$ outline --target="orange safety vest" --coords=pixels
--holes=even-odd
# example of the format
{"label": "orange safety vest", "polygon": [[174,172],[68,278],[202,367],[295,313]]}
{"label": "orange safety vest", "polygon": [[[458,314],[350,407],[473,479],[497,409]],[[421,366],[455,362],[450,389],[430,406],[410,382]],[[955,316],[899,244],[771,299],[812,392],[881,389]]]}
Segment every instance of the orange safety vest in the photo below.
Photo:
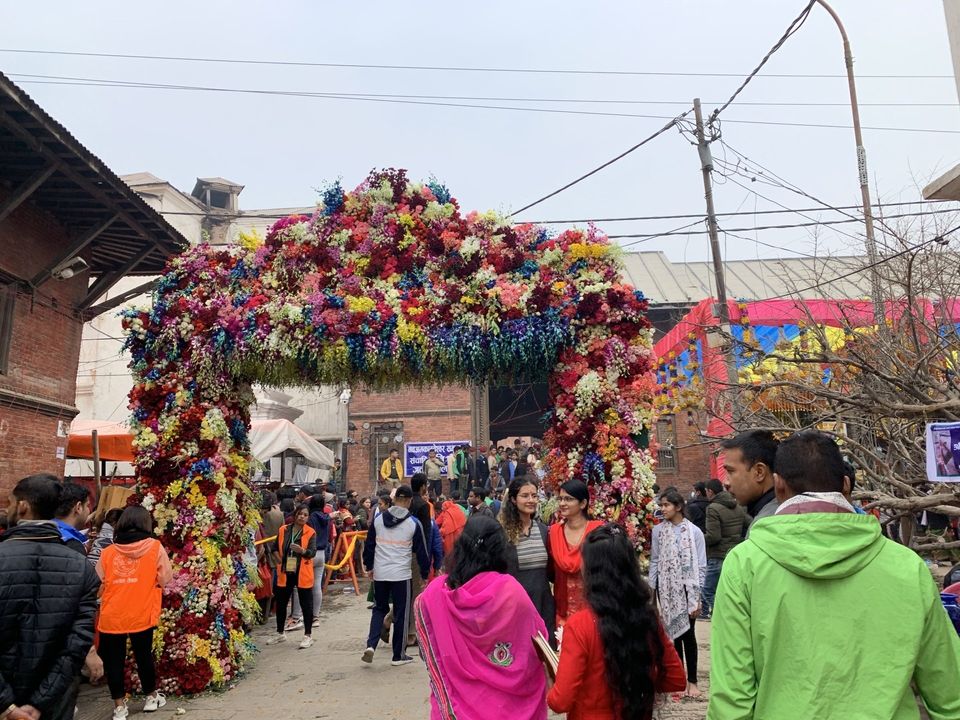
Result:
{"label": "orange safety vest", "polygon": [[[300,557],[299,570],[297,580],[297,587],[303,589],[312,588],[314,584],[314,569],[312,559]],[[284,549],[287,529],[290,525],[284,525],[278,530],[277,542],[281,557],[277,570],[277,587],[286,587],[287,574],[284,570]],[[316,533],[314,529],[308,525],[304,525],[299,544],[304,548],[308,547],[310,540]]]}
{"label": "orange safety vest", "polygon": [[132,559],[119,552],[115,544],[104,548],[100,560],[104,575],[98,626],[99,633],[118,634],[139,632],[154,627],[158,624],[161,610],[162,590],[157,583],[157,569],[161,543],[154,539],[152,546],[140,558]]}

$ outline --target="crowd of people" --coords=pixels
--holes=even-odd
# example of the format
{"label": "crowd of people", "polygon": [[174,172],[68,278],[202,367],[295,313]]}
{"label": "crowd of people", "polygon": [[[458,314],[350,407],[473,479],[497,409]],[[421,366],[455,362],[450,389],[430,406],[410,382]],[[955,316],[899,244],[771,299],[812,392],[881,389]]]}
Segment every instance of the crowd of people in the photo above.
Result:
{"label": "crowd of people", "polygon": [[[574,720],[647,720],[663,698],[700,697],[696,621],[708,618],[712,624],[708,719],[796,717],[917,718],[917,695],[932,720],[960,719],[960,644],[926,564],[914,552],[885,536],[877,519],[850,503],[856,473],[832,438],[806,431],[779,442],[766,432],[748,432],[724,442],[727,485],[711,479],[687,496],[676,488],[654,489],[658,523],[653,527],[647,578],[623,527],[590,517],[589,487],[579,479],[567,480],[549,501],[540,477],[506,457],[508,482],[501,488],[470,484],[462,501],[459,491],[438,495],[431,468],[365,499],[350,491],[338,499],[329,484],[262,493],[262,520],[256,535],[263,623],[275,615],[274,645],[302,627],[299,649],[311,648],[323,598],[324,579],[339,533],[367,530],[348,562],[371,578],[369,630],[360,660],[374,663],[380,642],[389,644],[394,667],[414,662],[409,649],[416,645],[429,673],[432,718],[467,720],[495,717],[544,720],[549,708]],[[129,678],[124,674],[131,654],[145,713],[166,705],[154,664],[154,634],[172,569],[145,507],[131,506],[92,517],[88,490],[49,475],[34,475],[17,482],[0,546],[0,720],[65,720],[73,716],[80,676],[95,682],[105,675],[116,719],[128,717]],[[945,585],[960,582],[960,566],[948,573]],[[546,652],[551,648],[560,654],[554,669]]]}
{"label": "crowd of people", "polygon": [[[363,660],[373,663],[391,601],[395,619],[411,614],[431,684],[431,718],[546,717],[548,707],[571,718],[650,719],[660,694],[675,700],[700,697],[696,621],[712,622],[712,655],[708,718],[819,717],[916,718],[918,695],[931,719],[960,718],[960,640],[950,623],[929,570],[917,554],[886,537],[877,519],[851,501],[856,472],[832,439],[816,432],[801,432],[779,443],[770,433],[753,430],[724,442],[726,485],[716,480],[698,483],[690,497],[672,487],[654,489],[658,521],[652,533],[649,572],[645,580],[623,528],[589,517],[589,487],[576,479],[557,488],[554,515],[544,518],[545,492],[538,477],[515,469],[502,494],[481,485],[468,488],[465,503],[453,484],[450,498],[436,495],[435,479],[419,474],[397,488],[387,516],[377,515],[370,535],[393,532],[386,546],[368,542],[363,565],[372,575],[377,596]],[[555,678],[546,677],[532,639],[539,634],[560,651]],[[393,664],[409,663],[407,625],[400,618],[393,635]],[[445,553],[444,572],[420,592],[415,587],[437,572],[428,550],[436,539]],[[430,508],[431,520],[417,519],[408,507],[417,496]]]}
{"label": "crowd of people", "polygon": [[74,717],[81,674],[96,683],[105,675],[114,706],[113,717],[120,720],[129,716],[125,675],[128,641],[135,660],[136,678],[144,698],[143,711],[152,713],[167,704],[159,690],[153,655],[153,635],[160,615],[162,589],[173,575],[170,560],[153,531],[153,517],[142,505],[110,510],[90,531],[90,491],[82,485],[63,482],[53,475],[40,474],[21,479],[14,487],[8,526],[0,537],[0,677],[0,716],[6,720],[68,720]]}

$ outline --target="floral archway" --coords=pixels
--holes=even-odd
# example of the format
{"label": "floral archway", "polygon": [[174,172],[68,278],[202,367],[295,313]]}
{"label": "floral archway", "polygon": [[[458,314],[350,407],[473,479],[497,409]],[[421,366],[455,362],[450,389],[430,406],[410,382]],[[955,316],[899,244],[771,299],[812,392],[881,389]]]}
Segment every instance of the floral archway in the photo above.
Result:
{"label": "floral archway", "polygon": [[346,194],[338,184],[324,191],[315,214],[280,219],[264,238],[242,236],[239,246],[197,246],[174,259],[155,290],[152,308],[126,311],[124,321],[135,384],[130,396],[139,482],[137,499],[154,512],[158,534],[174,560],[175,578],[166,592],[156,642],[160,652],[159,673],[168,692],[191,693],[228,682],[243,667],[253,648],[242,628],[258,608],[248,586],[255,573],[248,554],[258,519],[257,503],[249,488],[248,438],[251,385],[310,386],[325,383],[361,383],[376,388],[456,382],[548,379],[553,413],[546,436],[548,479],[555,484],[573,476],[589,478],[594,512],[622,522],[639,550],[649,541],[652,459],[645,442],[654,392],[649,325],[642,293],[623,283],[616,247],[595,229],[566,231],[554,236],[534,225],[511,226],[495,213],[463,213],[443,185],[411,183],[402,169],[374,172],[355,190]]}

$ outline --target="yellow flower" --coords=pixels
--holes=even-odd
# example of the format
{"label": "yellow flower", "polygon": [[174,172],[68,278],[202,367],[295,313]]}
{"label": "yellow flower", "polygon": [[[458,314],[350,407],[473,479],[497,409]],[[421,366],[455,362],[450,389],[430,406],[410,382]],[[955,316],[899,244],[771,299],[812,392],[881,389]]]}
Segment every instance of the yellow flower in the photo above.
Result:
{"label": "yellow flower", "polygon": [[253,251],[260,247],[263,243],[264,239],[256,229],[252,228],[248,231],[241,231],[238,236],[238,244],[248,251]]}
{"label": "yellow flower", "polygon": [[398,317],[397,329],[397,333],[402,342],[416,342],[423,343],[426,339],[421,327],[415,323],[409,323],[402,315]]}
{"label": "yellow flower", "polygon": [[368,313],[376,307],[376,302],[372,299],[368,297],[363,297],[349,296],[346,300],[348,308],[351,312],[361,312]]}
{"label": "yellow flower", "polygon": [[569,247],[569,254],[574,260],[588,258],[599,258],[604,256],[609,250],[609,246],[596,244],[584,243],[572,243]]}

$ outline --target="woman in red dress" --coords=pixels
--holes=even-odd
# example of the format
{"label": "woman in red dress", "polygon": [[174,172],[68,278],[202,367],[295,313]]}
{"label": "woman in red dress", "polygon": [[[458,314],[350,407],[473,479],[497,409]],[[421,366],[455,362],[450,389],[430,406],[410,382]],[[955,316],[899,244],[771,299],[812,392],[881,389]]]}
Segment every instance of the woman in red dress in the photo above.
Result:
{"label": "woman in red dress", "polygon": [[653,602],[653,593],[640,576],[636,555],[623,529],[616,524],[607,524],[595,530],[584,540],[582,557],[585,589],[585,608],[569,616],[565,627],[556,680],[547,697],[548,706],[557,713],[567,713],[567,720],[651,720],[657,693],[680,691],[686,689],[686,675],[676,651],[660,623]]}
{"label": "woman in red dress", "polygon": [[588,514],[589,492],[585,483],[579,480],[569,480],[560,487],[558,499],[561,521],[551,526],[549,532],[550,551],[555,567],[554,591],[557,617],[556,622],[558,629],[564,625],[568,617],[584,607],[583,580],[581,573],[581,546],[588,534],[604,523],[598,520],[590,520]]}

